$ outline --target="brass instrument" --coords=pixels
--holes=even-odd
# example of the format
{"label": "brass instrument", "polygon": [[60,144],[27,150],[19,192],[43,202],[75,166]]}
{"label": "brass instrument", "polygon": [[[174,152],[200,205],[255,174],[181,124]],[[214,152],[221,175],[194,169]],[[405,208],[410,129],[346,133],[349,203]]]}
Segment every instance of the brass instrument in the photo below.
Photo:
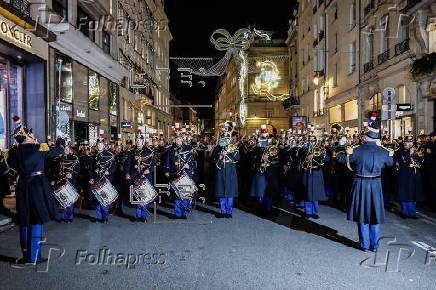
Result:
{"label": "brass instrument", "polygon": [[[315,159],[316,158],[323,156],[326,154],[326,149],[318,144],[312,147],[311,147],[309,151],[301,165],[301,168],[305,170],[317,169],[324,165],[324,164],[323,160]],[[310,159],[309,156],[313,156]]]}
{"label": "brass instrument", "polygon": [[264,172],[266,168],[274,164],[278,161],[276,157],[278,156],[279,150],[277,146],[278,145],[270,145],[264,149],[261,159],[261,163],[260,166],[261,172]]}

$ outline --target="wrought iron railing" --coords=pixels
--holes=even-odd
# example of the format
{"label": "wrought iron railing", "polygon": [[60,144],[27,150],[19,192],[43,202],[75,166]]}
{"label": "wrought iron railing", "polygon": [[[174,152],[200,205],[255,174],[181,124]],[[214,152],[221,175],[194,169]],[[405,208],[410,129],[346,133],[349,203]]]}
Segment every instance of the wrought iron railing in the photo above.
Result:
{"label": "wrought iron railing", "polygon": [[26,0],[3,0],[4,3],[8,3],[11,6],[18,12],[25,16],[30,17],[30,2]]}
{"label": "wrought iron railing", "polygon": [[399,55],[409,50],[409,39],[406,39],[401,42],[395,45],[395,55]]}
{"label": "wrought iron railing", "polygon": [[388,59],[389,61],[390,50],[388,49],[382,53],[378,55],[378,63],[379,65],[387,61]]}
{"label": "wrought iron railing", "polygon": [[368,15],[375,7],[375,5],[374,0],[372,0],[364,9],[364,16]]}
{"label": "wrought iron railing", "polygon": [[364,73],[371,71],[374,67],[373,60],[370,60],[370,61],[364,64]]}

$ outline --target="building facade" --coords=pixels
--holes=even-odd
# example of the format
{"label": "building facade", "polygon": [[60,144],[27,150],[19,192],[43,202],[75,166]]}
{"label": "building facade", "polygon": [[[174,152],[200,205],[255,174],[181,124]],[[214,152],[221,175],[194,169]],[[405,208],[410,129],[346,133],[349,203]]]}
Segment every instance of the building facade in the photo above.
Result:
{"label": "building facade", "polygon": [[[287,42],[290,50],[296,39],[298,43],[298,74],[291,74],[290,83],[296,87],[295,98],[299,98],[300,106],[293,106],[299,110],[290,113],[307,116],[311,124],[315,125],[319,132],[324,130],[329,131],[333,126],[347,128],[352,132],[358,132],[363,122],[367,121],[372,113],[376,112],[386,135],[395,138],[410,132],[417,134],[424,132],[428,133],[434,130],[433,119],[434,105],[431,91],[432,73],[428,73],[424,76],[410,73],[416,61],[432,52],[435,9],[434,1],[400,1],[366,0],[360,1],[352,0],[336,1],[305,0],[300,2],[298,12],[289,29]],[[393,89],[395,97],[390,101],[382,94],[387,87]]]}
{"label": "building facade", "polygon": [[232,121],[238,124],[238,129],[241,136],[253,134],[263,124],[268,125],[271,133],[289,128],[290,122],[289,117],[284,108],[282,100],[289,97],[289,60],[288,49],[283,37],[275,37],[271,32],[273,39],[257,39],[251,43],[250,48],[245,51],[243,61],[238,55],[238,59],[233,58],[227,67],[218,85],[217,96],[215,100],[215,128],[219,128],[219,124],[227,120]]}
{"label": "building facade", "polygon": [[[168,79],[169,43],[172,37],[168,27],[168,22],[162,1],[112,1],[106,0],[88,1],[74,0],[70,1],[52,0],[30,4],[26,0],[1,2],[1,24],[5,31],[1,35],[1,69],[8,78],[1,86],[0,146],[5,147],[10,145],[11,141],[7,132],[13,131],[12,117],[16,115],[21,117],[24,122],[35,130],[39,140],[53,139],[59,136],[70,137],[72,141],[95,143],[97,137],[103,135],[108,140],[126,139],[133,138],[138,128],[154,133],[159,132],[168,137],[172,122],[169,105],[169,84]],[[17,31],[12,34],[6,30],[8,25]]]}

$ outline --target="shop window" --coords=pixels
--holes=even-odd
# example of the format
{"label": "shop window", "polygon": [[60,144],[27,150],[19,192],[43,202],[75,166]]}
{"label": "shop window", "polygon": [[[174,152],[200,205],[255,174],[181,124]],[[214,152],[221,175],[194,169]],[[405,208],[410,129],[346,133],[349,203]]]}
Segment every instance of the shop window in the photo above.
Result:
{"label": "shop window", "polygon": [[372,111],[376,111],[381,110],[381,107],[382,97],[381,93],[375,93],[371,98],[369,102],[369,109]]}
{"label": "shop window", "polygon": [[436,51],[436,24],[434,25],[432,25],[430,30],[429,33],[429,53],[435,53]]}
{"label": "shop window", "polygon": [[118,103],[118,86],[117,84],[113,82],[109,82],[109,94],[110,92],[109,99],[109,110],[110,114],[115,116],[117,115]]}
{"label": "shop window", "polygon": [[329,109],[329,117],[330,123],[338,123],[342,122],[342,112],[341,105],[337,105]]}
{"label": "shop window", "polygon": [[77,17],[77,29],[83,33],[86,36],[93,42],[95,41],[95,37],[96,23],[89,15],[80,8],[78,8]]}
{"label": "shop window", "polygon": [[88,79],[89,99],[89,109],[94,110],[99,110],[100,87],[100,84],[99,75],[95,72],[89,69],[88,74]]}
{"label": "shop window", "polygon": [[56,67],[55,74],[56,98],[64,102],[72,103],[73,99],[73,93],[72,84],[73,80],[72,75],[72,60],[66,57],[59,55],[56,56],[55,67]]}
{"label": "shop window", "polygon": [[111,37],[109,32],[105,31],[103,31],[103,51],[108,54],[112,53],[111,52]]}
{"label": "shop window", "polygon": [[345,104],[345,121],[348,121],[358,119],[358,102],[357,100],[353,100],[346,103]]}

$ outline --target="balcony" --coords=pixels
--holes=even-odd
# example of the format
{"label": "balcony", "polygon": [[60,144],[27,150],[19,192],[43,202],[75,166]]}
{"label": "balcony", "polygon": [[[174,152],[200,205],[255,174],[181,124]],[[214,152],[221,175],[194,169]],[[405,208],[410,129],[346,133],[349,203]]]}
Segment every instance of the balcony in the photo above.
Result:
{"label": "balcony", "polygon": [[374,2],[376,1],[372,0],[364,9],[364,16],[366,16],[375,8],[375,4]]}
{"label": "balcony", "polygon": [[380,65],[388,60],[389,60],[390,50],[388,49],[382,53],[378,55],[378,64]]}
{"label": "balcony", "polygon": [[[30,2],[29,2],[26,0],[3,0],[1,5],[6,4],[6,8],[8,9],[10,5],[13,10],[12,12],[15,14],[14,12],[17,12],[23,16],[30,17]],[[21,16],[20,15],[16,15],[19,16]]]}
{"label": "balcony", "polygon": [[401,42],[395,45],[395,56],[397,56],[404,53],[405,52],[409,50],[409,39],[406,39]]}
{"label": "balcony", "polygon": [[406,3],[405,7],[401,10],[405,11],[409,10],[414,7],[414,6],[420,2],[422,1],[420,0],[407,0]]}
{"label": "balcony", "polygon": [[411,71],[412,75],[416,78],[424,77],[435,74],[436,72],[436,53],[430,53],[432,54],[427,54],[422,57],[422,58],[418,59],[413,62]]}
{"label": "balcony", "polygon": [[366,73],[370,71],[374,68],[373,60],[370,60],[370,61],[364,64],[364,73]]}

